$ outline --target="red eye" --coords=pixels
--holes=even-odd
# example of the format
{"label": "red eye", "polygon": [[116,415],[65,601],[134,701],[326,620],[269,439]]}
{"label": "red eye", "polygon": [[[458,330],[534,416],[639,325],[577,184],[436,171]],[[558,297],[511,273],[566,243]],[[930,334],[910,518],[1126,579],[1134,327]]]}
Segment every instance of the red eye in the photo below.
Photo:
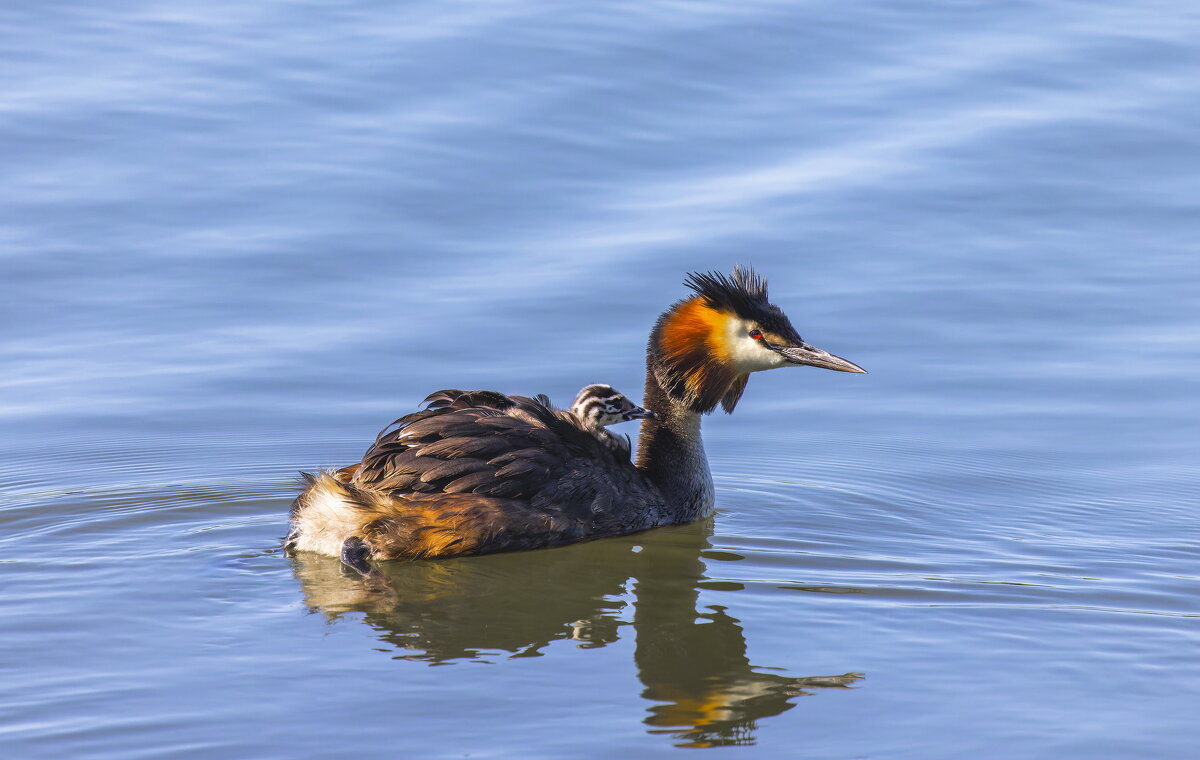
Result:
{"label": "red eye", "polygon": [[763,340],[763,334],[758,330],[756,329],[749,332],[749,337],[755,340],[759,341]]}

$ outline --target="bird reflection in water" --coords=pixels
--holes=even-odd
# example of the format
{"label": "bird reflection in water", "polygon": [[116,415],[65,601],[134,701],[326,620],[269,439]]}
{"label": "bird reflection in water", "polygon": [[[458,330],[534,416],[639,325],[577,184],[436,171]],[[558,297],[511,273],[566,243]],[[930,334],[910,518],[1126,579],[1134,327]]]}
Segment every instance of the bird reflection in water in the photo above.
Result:
{"label": "bird reflection in water", "polygon": [[359,612],[382,640],[399,650],[398,658],[441,664],[463,659],[485,661],[499,651],[511,658],[535,656],[554,641],[573,640],[581,647],[600,647],[617,640],[631,624],[624,599],[632,589],[636,668],[644,688],[640,696],[653,703],[645,720],[651,732],[672,735],[680,746],[699,747],[754,744],[757,721],[791,710],[795,697],[823,689],[848,687],[863,677],[860,673],[797,678],[750,665],[743,629],[721,606],[696,610],[699,589],[706,578],[702,552],[710,547],[711,519],[695,523],[551,550],[438,561],[381,564],[379,576],[365,578],[345,570],[338,560],[302,552],[291,559],[308,607],[334,620],[349,612]]}

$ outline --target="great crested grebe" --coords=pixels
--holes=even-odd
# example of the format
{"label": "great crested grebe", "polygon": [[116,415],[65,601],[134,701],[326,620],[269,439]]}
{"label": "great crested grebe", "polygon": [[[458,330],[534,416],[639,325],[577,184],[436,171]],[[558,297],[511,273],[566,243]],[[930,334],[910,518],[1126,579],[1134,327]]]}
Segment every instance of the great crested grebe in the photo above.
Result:
{"label": "great crested grebe", "polygon": [[584,429],[588,430],[613,451],[623,456],[626,460],[630,459],[631,445],[629,437],[625,435],[618,436],[607,430],[607,426],[633,420],[653,418],[655,414],[635,404],[620,392],[606,384],[593,384],[584,387],[575,397],[570,410]]}
{"label": "great crested grebe", "polygon": [[700,435],[700,417],[720,404],[728,414],[734,410],[752,372],[800,364],[862,374],[863,368],[804,342],[781,310],[767,300],[767,282],[750,269],[735,266],[731,278],[718,273],[690,273],[684,283],[695,293],[671,305],[653,325],[647,348],[644,406],[655,415],[642,420],[636,465],[617,454],[565,412],[551,408],[544,397],[507,396],[493,391],[439,390],[425,399],[426,408],[401,418],[383,430],[358,464],[305,477],[307,485],[293,505],[287,547],[339,557],[350,567],[369,573],[368,560],[438,558],[540,548],[690,521],[712,513],[715,492]]}

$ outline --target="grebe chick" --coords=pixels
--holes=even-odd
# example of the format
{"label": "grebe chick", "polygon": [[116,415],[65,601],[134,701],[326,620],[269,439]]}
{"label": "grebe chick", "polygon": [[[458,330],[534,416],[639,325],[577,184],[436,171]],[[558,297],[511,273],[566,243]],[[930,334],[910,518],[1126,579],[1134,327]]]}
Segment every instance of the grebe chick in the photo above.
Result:
{"label": "grebe chick", "polygon": [[655,416],[643,419],[636,464],[614,453],[571,414],[551,407],[544,400],[485,391],[443,390],[428,396],[425,408],[398,419],[381,432],[358,464],[305,477],[307,484],[292,508],[288,548],[339,557],[350,567],[369,574],[372,560],[441,558],[538,548],[690,521],[713,513],[714,489],[700,434],[701,416],[720,406],[732,413],[752,372],[804,365],[857,374],[866,370],[804,342],[783,312],[768,300],[766,281],[748,268],[735,267],[731,278],[717,273],[690,274],[684,282],[692,293],[668,307],[653,326],[647,347],[644,404]]}
{"label": "grebe chick", "polygon": [[654,418],[654,413],[636,405],[622,393],[605,384],[592,384],[581,389],[573,401],[570,411],[577,417],[582,427],[590,431],[605,445],[628,460],[630,456],[631,444],[628,435],[617,435],[607,430],[607,426],[627,421]]}

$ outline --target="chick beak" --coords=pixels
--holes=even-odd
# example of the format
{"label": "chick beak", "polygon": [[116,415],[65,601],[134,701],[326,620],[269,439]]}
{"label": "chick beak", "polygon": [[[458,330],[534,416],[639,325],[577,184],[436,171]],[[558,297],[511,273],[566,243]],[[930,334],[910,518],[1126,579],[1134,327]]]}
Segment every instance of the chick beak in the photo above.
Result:
{"label": "chick beak", "polygon": [[651,411],[641,407],[635,407],[624,413],[626,420],[647,419],[656,419],[657,415]]}
{"label": "chick beak", "polygon": [[807,344],[803,344],[799,346],[778,348],[779,353],[790,363],[801,365],[806,365],[838,371],[854,373],[866,373],[866,370],[847,360],[829,353],[823,350]]}

